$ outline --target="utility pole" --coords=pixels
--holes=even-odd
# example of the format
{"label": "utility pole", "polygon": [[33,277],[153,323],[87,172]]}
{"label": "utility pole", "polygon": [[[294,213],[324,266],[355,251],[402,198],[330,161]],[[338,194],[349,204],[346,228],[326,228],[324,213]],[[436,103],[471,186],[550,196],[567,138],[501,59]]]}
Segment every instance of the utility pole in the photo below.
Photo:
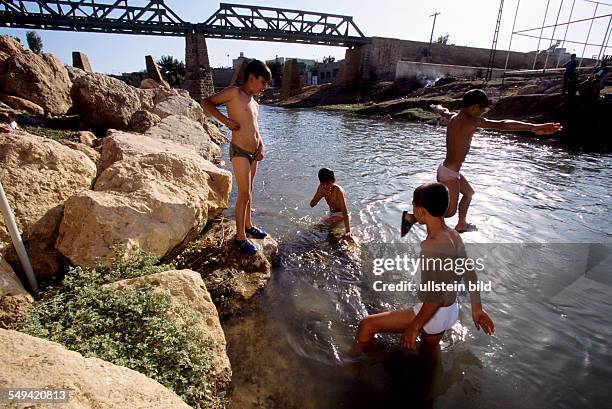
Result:
{"label": "utility pole", "polygon": [[435,12],[435,13],[429,16],[430,17],[434,17],[432,28],[429,45],[428,52],[428,56],[430,55],[431,51],[431,44],[432,46],[434,32],[436,21],[437,16],[441,14],[440,12]]}

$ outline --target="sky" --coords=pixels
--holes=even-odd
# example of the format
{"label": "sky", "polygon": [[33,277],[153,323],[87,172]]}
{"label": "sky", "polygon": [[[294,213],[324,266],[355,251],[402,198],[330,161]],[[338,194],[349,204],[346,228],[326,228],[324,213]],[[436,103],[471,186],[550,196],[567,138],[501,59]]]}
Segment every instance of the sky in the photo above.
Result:
{"label": "sky", "polygon": [[[499,0],[431,0],[425,1],[403,0],[308,0],[232,0],[233,3],[296,9],[353,16],[355,23],[366,36],[388,37],[419,41],[429,41],[433,22],[432,13],[439,12],[436,22],[434,37],[448,33],[450,43],[485,48],[491,48],[499,7]],[[68,32],[37,30],[43,41],[45,51],[53,53],[65,63],[71,64],[71,51],[81,51],[87,55],[95,71],[115,74],[145,69],[144,55],[153,55],[156,59],[164,55],[171,55],[179,59],[184,60],[185,42],[181,37],[167,37]],[[567,22],[573,5],[572,20],[591,18],[594,14],[604,16],[612,13],[612,0],[598,0],[600,4],[584,0],[505,0],[497,49],[508,50],[516,10],[519,5],[515,30],[541,27],[548,3],[549,7],[545,24],[554,24],[555,20]],[[318,59],[332,55],[338,60],[344,58],[345,48],[297,44],[233,40],[207,39],[211,67],[231,66],[231,60],[243,52],[247,57],[267,60],[279,57]],[[218,9],[219,1],[165,0],[166,4],[184,20],[191,22],[204,22]],[[591,30],[589,42],[602,44],[611,17],[594,20]],[[569,25],[567,40],[582,42],[586,40],[591,21]],[[510,49],[518,51],[531,51],[537,49],[538,39],[514,35]],[[582,45],[566,43],[567,50],[588,57],[599,54],[600,46],[588,46],[585,51]],[[0,34],[8,34],[19,37],[25,46],[25,30],[0,28]],[[560,26],[554,34],[554,38],[564,39],[565,26]],[[553,37],[553,28],[543,30],[543,37]],[[550,40],[542,40],[539,49],[549,48]],[[608,40],[607,54],[612,54],[612,40]],[[147,0],[129,0],[137,4],[146,4]],[[539,36],[540,29],[529,33]],[[97,0],[108,3],[112,0]]]}

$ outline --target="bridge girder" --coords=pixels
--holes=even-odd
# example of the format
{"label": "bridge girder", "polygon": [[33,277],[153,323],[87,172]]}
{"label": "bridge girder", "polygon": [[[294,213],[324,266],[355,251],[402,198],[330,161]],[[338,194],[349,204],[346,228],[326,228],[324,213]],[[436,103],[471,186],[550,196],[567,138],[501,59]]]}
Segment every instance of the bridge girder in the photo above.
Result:
{"label": "bridge girder", "polygon": [[204,23],[190,23],[184,21],[161,0],[0,0],[0,26],[31,29],[40,29],[168,36],[183,36],[188,32],[199,32],[211,38],[237,39],[263,41],[303,43],[350,47],[369,43],[370,39],[364,36],[350,16],[346,16],[277,8],[240,5],[221,3],[219,9]]}

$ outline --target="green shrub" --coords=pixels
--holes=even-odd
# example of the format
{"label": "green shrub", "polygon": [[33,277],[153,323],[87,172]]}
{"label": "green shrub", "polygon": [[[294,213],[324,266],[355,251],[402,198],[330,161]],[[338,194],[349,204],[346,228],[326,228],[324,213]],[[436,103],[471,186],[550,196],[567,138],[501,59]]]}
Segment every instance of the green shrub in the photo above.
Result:
{"label": "green shrub", "polygon": [[135,289],[117,290],[103,285],[122,279],[140,276],[167,270],[172,266],[165,265],[157,266],[155,257],[151,255],[140,255],[129,260],[117,260],[109,267],[99,266],[91,269],[77,268],[70,269],[59,287],[53,287],[43,290],[42,299],[37,305],[19,324],[19,329],[33,336],[44,338],[58,343],[87,357],[96,357],[137,371],[157,381],[175,392],[188,404],[196,408],[218,407],[219,402],[206,392],[206,381],[210,368],[211,357],[208,346],[193,328],[193,322],[188,322],[183,326],[166,318],[171,308],[169,296],[153,292],[150,287]]}

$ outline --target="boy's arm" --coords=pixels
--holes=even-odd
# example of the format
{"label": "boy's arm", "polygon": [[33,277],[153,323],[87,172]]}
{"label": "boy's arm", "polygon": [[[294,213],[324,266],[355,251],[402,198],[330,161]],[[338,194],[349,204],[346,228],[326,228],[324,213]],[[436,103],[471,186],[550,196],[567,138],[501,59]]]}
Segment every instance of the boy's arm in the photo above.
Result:
{"label": "boy's arm", "polygon": [[[494,332],[494,324],[491,318],[483,308],[481,302],[480,293],[477,289],[469,292],[468,291],[470,300],[473,322],[478,330],[482,329],[488,335],[492,335]],[[463,279],[469,288],[477,288],[477,282],[478,282],[476,274],[473,268],[468,268],[464,274]],[[464,248],[462,251],[462,257],[466,258],[467,256]]]}
{"label": "boy's arm", "polygon": [[430,107],[434,113],[438,114],[441,117],[447,120],[450,120],[453,116],[454,114],[447,109],[438,104],[439,105],[435,105],[431,104]]}
{"label": "boy's arm", "polygon": [[555,123],[535,124],[513,120],[491,120],[484,118],[478,118],[476,122],[476,128],[492,129],[504,131],[530,131],[538,135],[548,135],[560,131],[562,128],[561,124]]}
{"label": "boy's arm", "polygon": [[408,349],[413,349],[416,345],[416,340],[422,327],[427,323],[440,307],[441,303],[424,303],[416,316],[404,332],[399,343]]}
{"label": "boy's arm", "polygon": [[236,121],[229,118],[222,114],[217,108],[218,105],[225,104],[238,96],[239,91],[237,87],[227,87],[221,91],[206,98],[201,104],[203,109],[208,112],[214,117],[233,131],[240,129],[240,124]]}
{"label": "boy's arm", "polygon": [[323,188],[323,186],[324,185],[320,184],[316,191],[314,196],[310,203],[311,208],[312,207],[315,207],[318,203],[325,195],[326,194]]}

